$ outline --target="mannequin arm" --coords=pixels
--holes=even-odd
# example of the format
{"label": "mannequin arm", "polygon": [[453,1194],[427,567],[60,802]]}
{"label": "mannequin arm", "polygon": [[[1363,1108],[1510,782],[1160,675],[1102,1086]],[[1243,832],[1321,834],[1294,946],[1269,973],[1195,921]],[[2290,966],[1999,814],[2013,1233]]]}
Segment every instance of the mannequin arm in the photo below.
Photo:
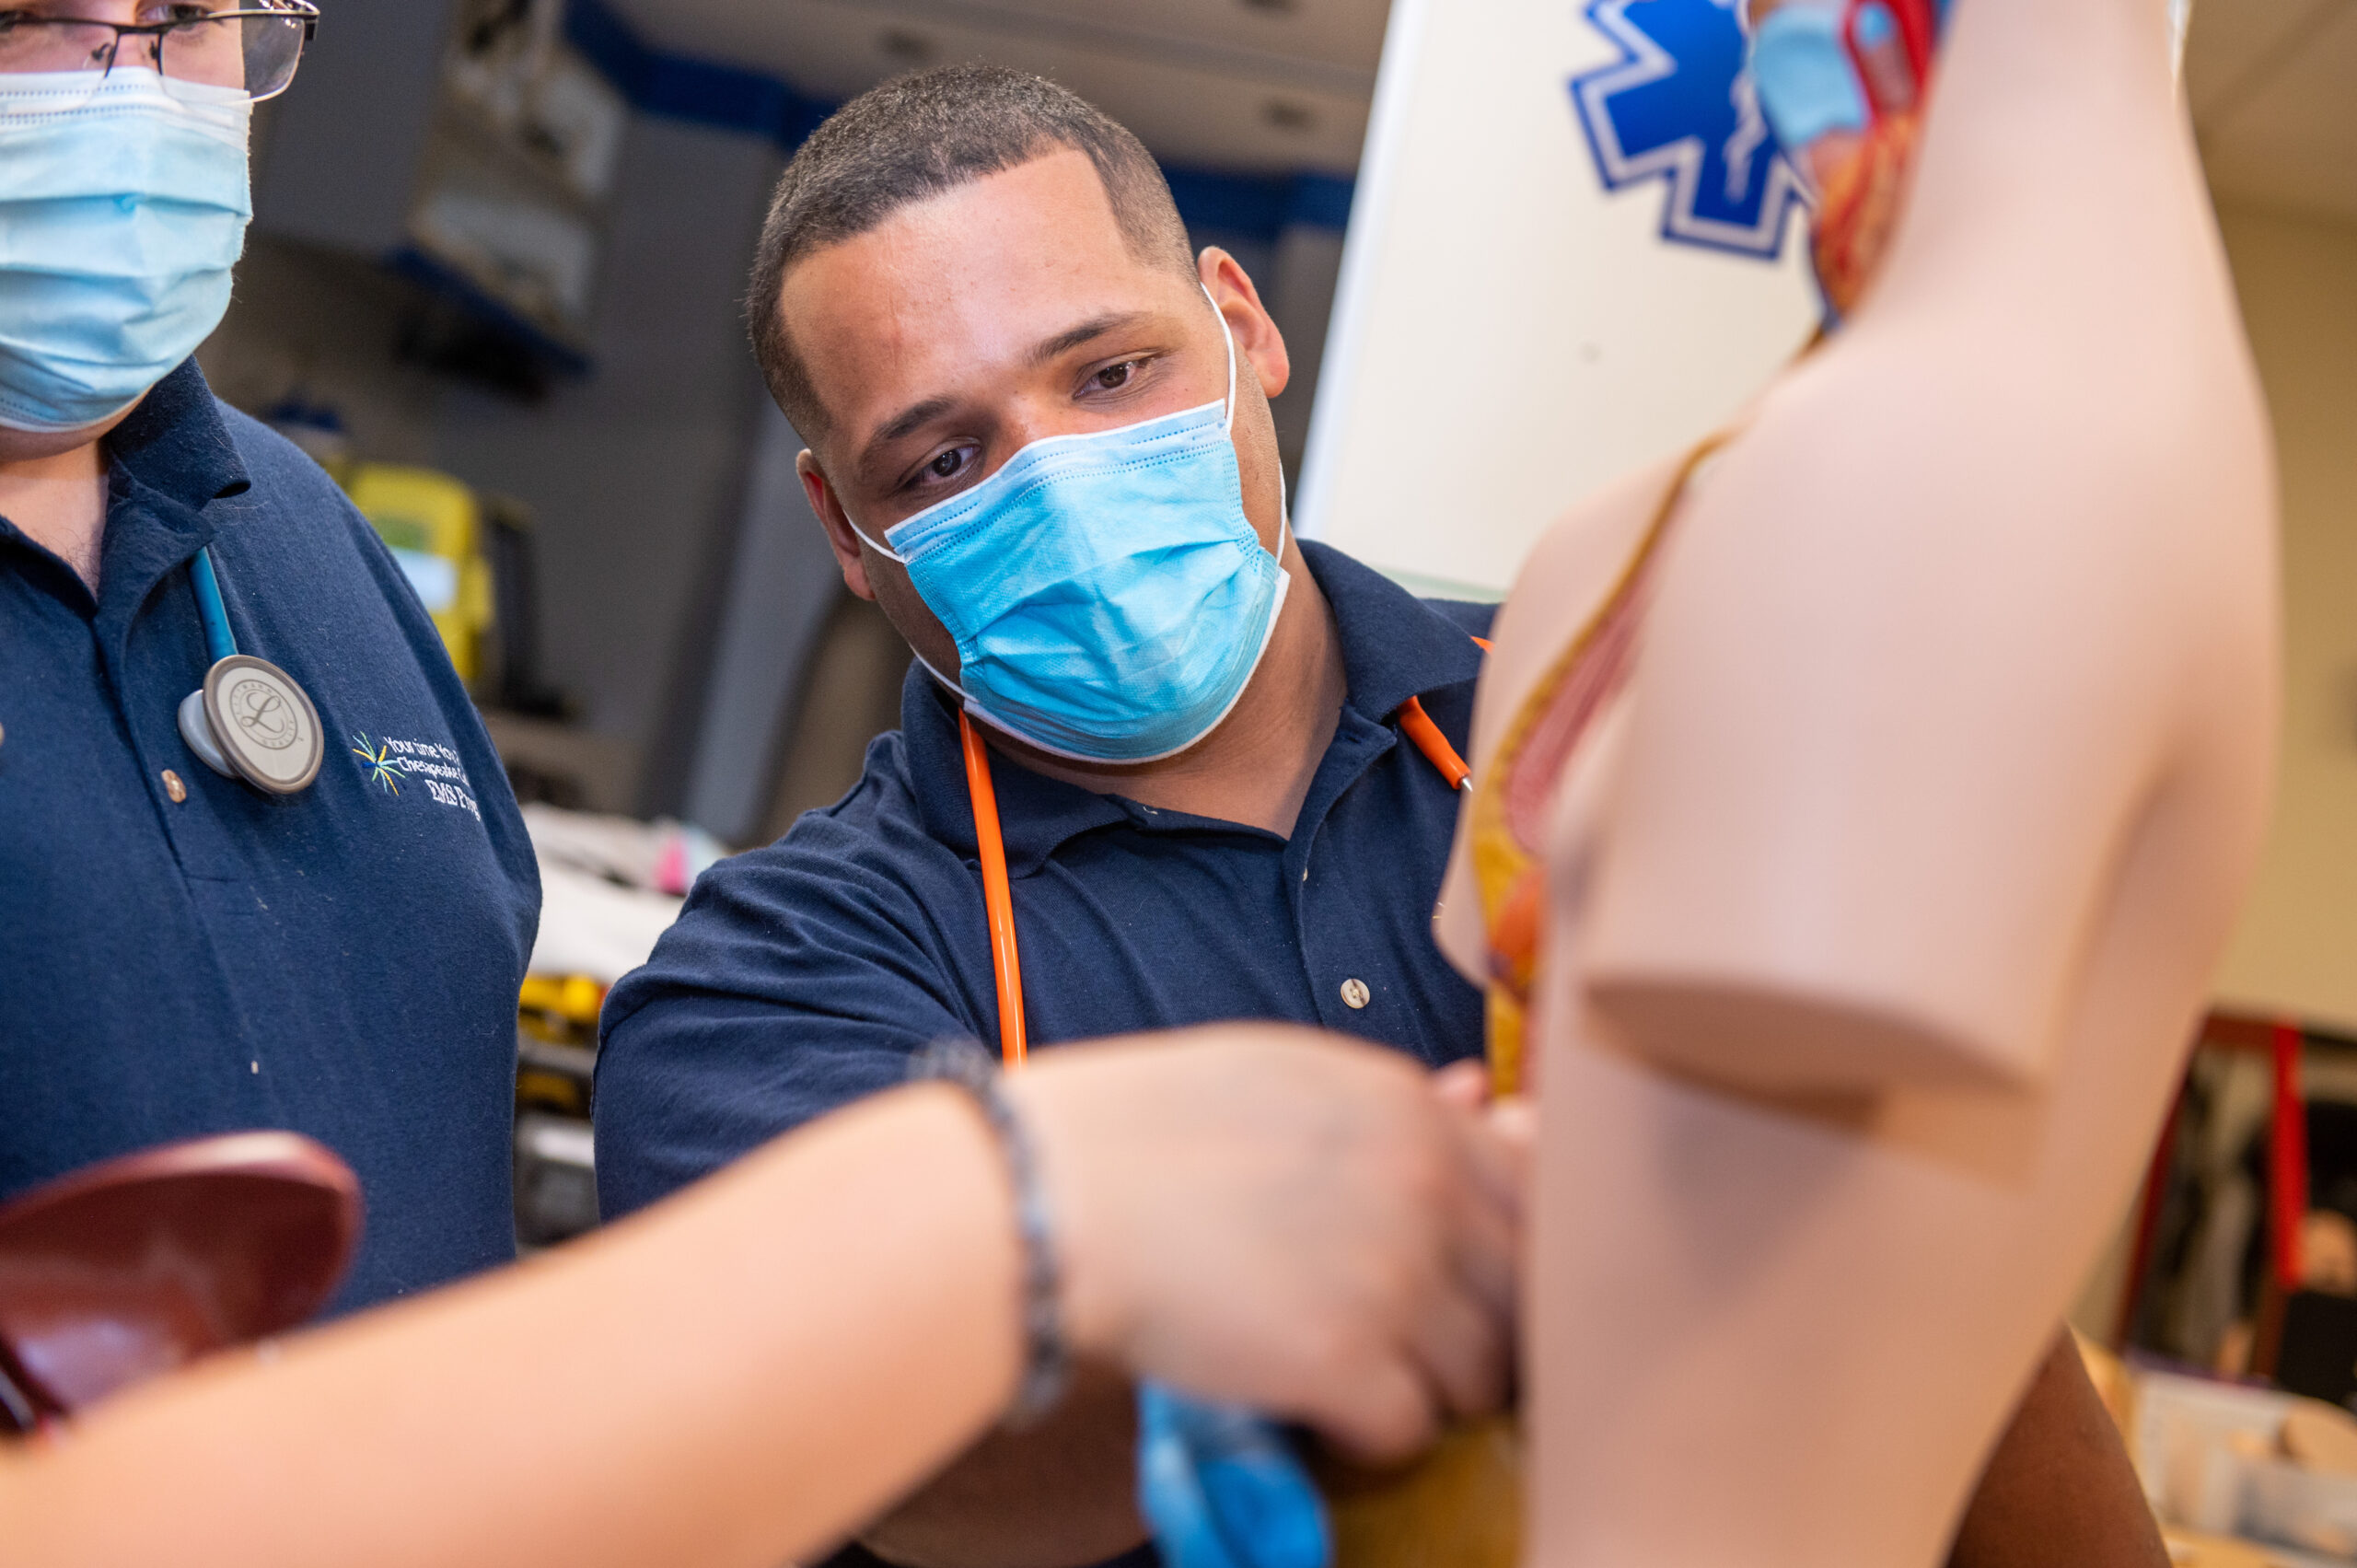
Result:
{"label": "mannequin arm", "polygon": [[[170,1562],[180,1568],[772,1568],[837,1540],[983,1433],[1011,1397],[1021,1366],[1020,1257],[1005,1167],[981,1117],[958,1090],[925,1086],[889,1095],[814,1125],[645,1214],[530,1264],[291,1341],[274,1354],[227,1356],[100,1407],[53,1445],[0,1451],[0,1557],[52,1567]],[[1061,1051],[1009,1085],[1036,1145],[1057,1237],[1066,1330],[1075,1351],[1221,1399],[1249,1400],[1327,1429],[1353,1446],[1399,1457],[1428,1438],[1442,1406],[1477,1411],[1503,1397],[1518,1179],[1503,1145],[1401,1061],[1295,1030],[1199,1030],[1196,1045]]]}

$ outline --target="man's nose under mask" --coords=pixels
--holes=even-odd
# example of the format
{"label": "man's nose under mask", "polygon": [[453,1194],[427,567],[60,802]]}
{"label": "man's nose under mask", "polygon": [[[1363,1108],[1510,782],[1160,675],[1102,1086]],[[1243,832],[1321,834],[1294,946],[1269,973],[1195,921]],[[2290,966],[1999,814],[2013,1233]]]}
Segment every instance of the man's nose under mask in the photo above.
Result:
{"label": "man's nose under mask", "polygon": [[1223,401],[1107,431],[1044,438],[1024,447],[981,484],[897,524],[870,547],[905,565],[920,596],[957,643],[959,679],[933,671],[974,716],[1038,749],[1070,760],[1117,764],[1155,761],[1190,748],[1216,727],[1238,702],[1269,645],[1290,580],[1247,517],[1232,432],[1237,368],[1232,333],[1228,340],[1228,394]]}
{"label": "man's nose under mask", "polygon": [[0,75],[0,426],[33,432],[70,432],[99,424],[122,412],[194,352],[225,314],[250,209],[247,153],[250,105],[240,92],[179,86],[170,95],[152,71],[118,67],[87,100],[62,111],[42,107],[64,92],[79,98],[87,78],[77,73]]}

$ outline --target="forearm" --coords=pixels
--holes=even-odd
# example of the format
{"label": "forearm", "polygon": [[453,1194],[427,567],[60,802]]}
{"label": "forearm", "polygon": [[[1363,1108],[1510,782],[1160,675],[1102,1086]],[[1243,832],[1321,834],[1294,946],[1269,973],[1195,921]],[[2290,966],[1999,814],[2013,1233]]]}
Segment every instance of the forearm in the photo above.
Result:
{"label": "forearm", "polygon": [[1133,1398],[1127,1381],[1107,1371],[1084,1369],[1056,1411],[1035,1430],[991,1435],[861,1536],[864,1544],[879,1556],[910,1568],[1076,1568],[1118,1555],[1142,1543],[1147,1531],[1135,1505]]}
{"label": "forearm", "polygon": [[2066,1330],[2042,1364],[1991,1458],[1966,1514],[1949,1561],[1951,1568],[2166,1568],[2168,1557],[2128,1455]]}
{"label": "forearm", "polygon": [[0,1535],[12,1557],[61,1567],[169,1561],[187,1568],[409,1568],[412,1566],[767,1568],[844,1533],[982,1431],[1013,1391],[1020,1357],[1018,1260],[1003,1166],[981,1121],[953,1090],[893,1095],[795,1137],[645,1216],[535,1263],[289,1342],[276,1358],[234,1357],[100,1409],[58,1444],[0,1463]]}

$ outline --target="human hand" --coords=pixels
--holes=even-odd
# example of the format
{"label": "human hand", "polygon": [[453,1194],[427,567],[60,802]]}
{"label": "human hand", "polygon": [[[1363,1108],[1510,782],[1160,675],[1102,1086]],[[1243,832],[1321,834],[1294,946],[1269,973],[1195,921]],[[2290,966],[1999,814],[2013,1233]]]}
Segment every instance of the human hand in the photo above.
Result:
{"label": "human hand", "polygon": [[1429,1440],[1443,1414],[1474,1416],[1495,1408],[1506,1390],[1521,1189],[1519,1161],[1482,1113],[1449,1100],[1413,1064],[1389,1053],[1287,1027],[1229,1025],[1144,1041],[1058,1051],[1006,1084],[1036,1143],[1062,1270],[1066,1332],[1074,1350],[1201,1395],[1306,1423],[1368,1460],[1399,1459]]}
{"label": "human hand", "polygon": [[1430,1081],[1433,1091],[1444,1103],[1469,1112],[1482,1113],[1502,1151],[1508,1156],[1519,1184],[1527,1180],[1529,1161],[1536,1144],[1538,1128],[1536,1102],[1526,1094],[1501,1098],[1492,1096],[1491,1072],[1484,1063],[1470,1060],[1458,1062],[1434,1074]]}

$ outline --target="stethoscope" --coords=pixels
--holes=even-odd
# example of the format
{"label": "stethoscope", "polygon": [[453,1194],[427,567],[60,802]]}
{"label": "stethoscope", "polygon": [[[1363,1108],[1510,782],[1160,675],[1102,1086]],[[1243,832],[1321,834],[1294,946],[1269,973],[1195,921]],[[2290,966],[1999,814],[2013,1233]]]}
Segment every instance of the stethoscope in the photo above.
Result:
{"label": "stethoscope", "polygon": [[177,713],[178,730],[190,749],[213,772],[274,796],[292,796],[311,785],[325,759],[324,737],[316,708],[300,684],[278,667],[238,650],[209,549],[200,549],[191,564],[192,582],[211,663],[203,685],[181,701]]}
{"label": "stethoscope", "polygon": [[[958,719],[971,808],[974,819],[998,1001],[1003,1066],[1009,1069],[1022,1065],[1028,1055],[1028,1036],[1021,989],[1018,941],[1013,915],[1011,885],[987,747],[978,726],[962,708]],[[1470,782],[1470,770],[1415,697],[1411,695],[1394,714],[1401,730],[1454,790],[1463,791]],[[1492,646],[1486,639],[1473,639],[1485,652]]]}

